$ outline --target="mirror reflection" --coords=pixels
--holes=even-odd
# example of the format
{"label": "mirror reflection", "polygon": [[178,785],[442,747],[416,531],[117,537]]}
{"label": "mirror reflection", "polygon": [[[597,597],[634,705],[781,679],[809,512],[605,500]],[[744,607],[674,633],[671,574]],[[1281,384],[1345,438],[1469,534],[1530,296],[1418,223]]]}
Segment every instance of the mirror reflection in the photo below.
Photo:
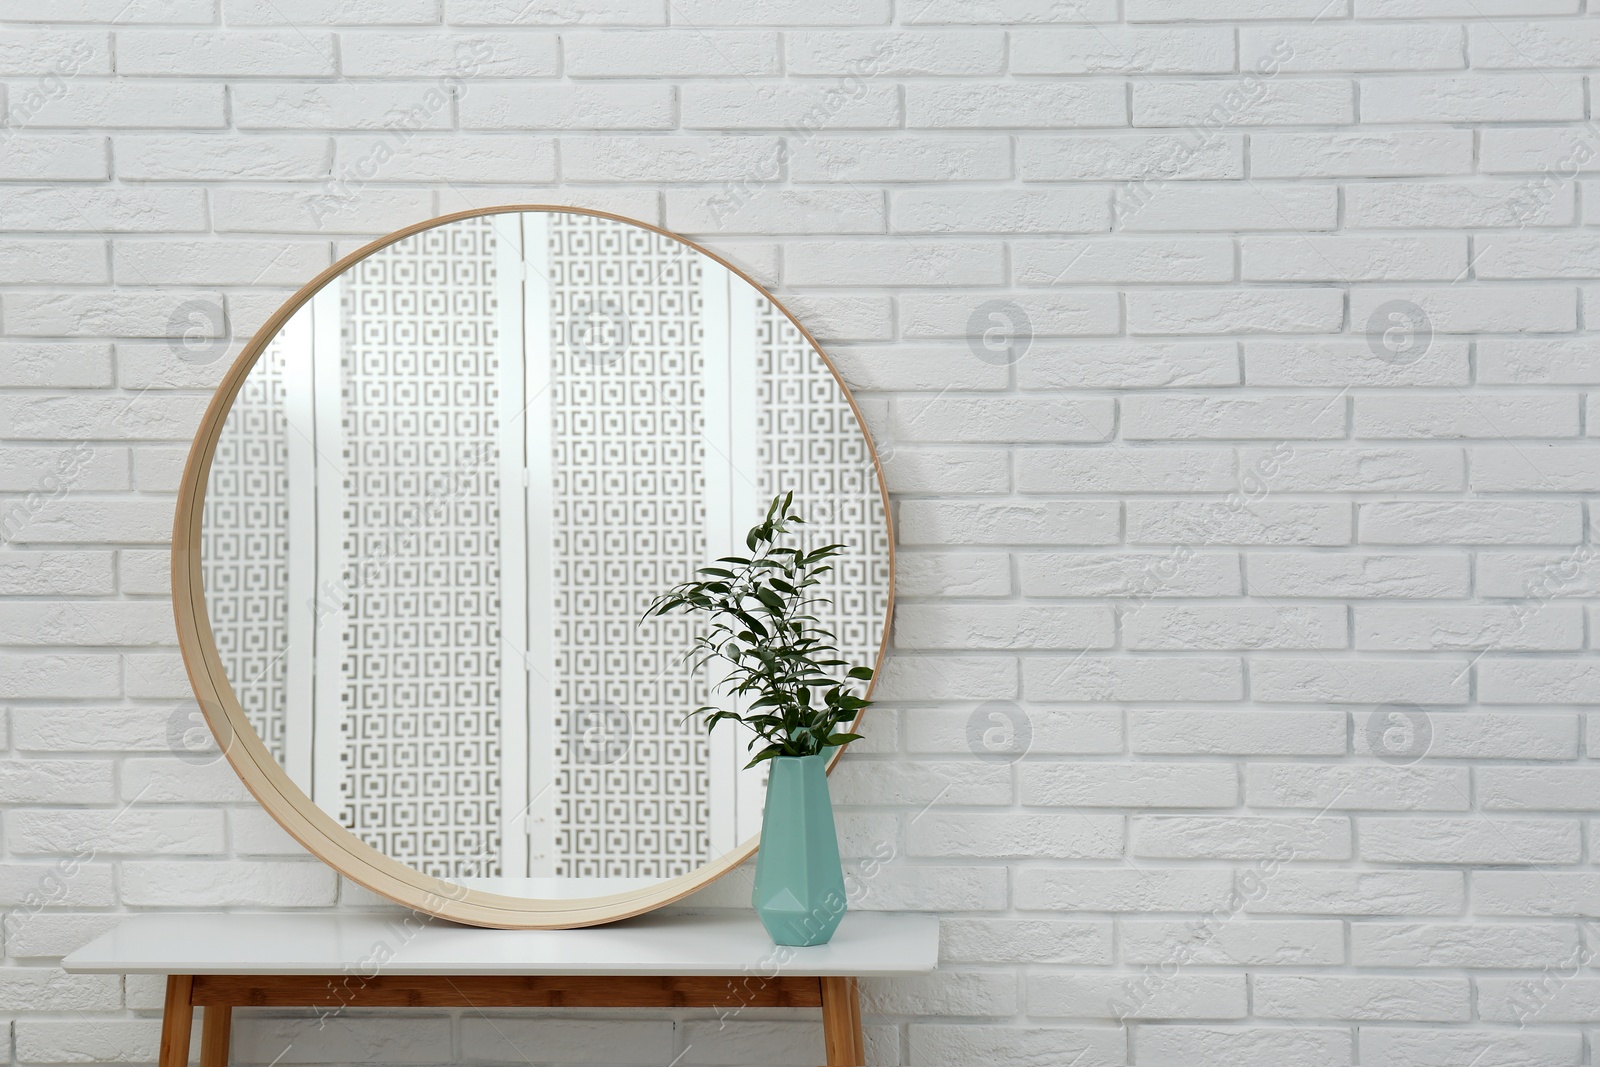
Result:
{"label": "mirror reflection", "polygon": [[474,888],[540,898],[606,895],[692,872],[759,831],[764,782],[730,729],[708,736],[691,709],[725,700],[684,665],[695,622],[687,617],[640,619],[652,598],[736,546],[775,494],[792,490],[808,522],[806,542],[845,544],[826,591],[844,659],[875,662],[888,608],[889,544],[872,452],[845,393],[803,332],[757,288],[682,240],[618,219],[572,211],[532,210],[473,216],[422,230],[358,260],[298,309],[262,353],[234,401],[216,449],[203,504],[202,570],[209,623],[232,687],[263,745],[314,803],[374,848],[421,871]]}

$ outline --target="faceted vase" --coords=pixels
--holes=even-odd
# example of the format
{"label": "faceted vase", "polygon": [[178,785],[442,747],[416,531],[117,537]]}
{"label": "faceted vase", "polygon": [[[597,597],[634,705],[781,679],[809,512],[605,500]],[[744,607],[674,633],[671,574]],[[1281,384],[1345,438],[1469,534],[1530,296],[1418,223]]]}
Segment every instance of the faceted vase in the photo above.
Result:
{"label": "faceted vase", "polygon": [[810,946],[828,943],[846,912],[845,888],[826,771],[828,754],[801,757],[775,757],[771,762],[752,903],[774,943],[783,946]]}

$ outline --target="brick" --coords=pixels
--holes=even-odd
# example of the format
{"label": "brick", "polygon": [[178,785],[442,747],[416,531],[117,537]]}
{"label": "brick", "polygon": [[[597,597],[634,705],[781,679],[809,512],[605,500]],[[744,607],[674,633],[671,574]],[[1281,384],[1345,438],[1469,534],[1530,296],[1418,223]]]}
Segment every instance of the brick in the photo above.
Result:
{"label": "brick", "polygon": [[[1430,740],[1425,754],[1438,758],[1520,759],[1535,760],[1571,760],[1577,755],[1577,723],[1571,715],[1545,713],[1523,714],[1513,713],[1453,711],[1447,714],[1428,714]],[[1372,744],[1367,732],[1370,713],[1354,713],[1352,737],[1356,754],[1371,755]]]}
{"label": "brick", "polygon": [[800,75],[853,75],[865,78],[897,77],[998,75],[1003,70],[1005,42],[1002,32],[982,30],[946,31],[806,31],[788,32],[785,39],[787,70]]}
{"label": "brick", "polygon": [[897,647],[935,649],[1003,649],[1024,648],[1055,649],[1108,648],[1113,644],[1114,624],[1112,609],[1104,606],[1045,607],[905,605],[895,615],[895,639]]}
{"label": "brick", "polygon": [[178,810],[152,811],[131,808],[124,811],[66,811],[31,809],[12,809],[8,825],[9,847],[15,855],[43,853],[69,855],[90,847],[99,855],[152,854],[213,854],[223,850],[223,814],[219,811]]}
{"label": "brick", "polygon": [[1022,910],[1124,912],[1164,912],[1207,911],[1226,906],[1232,892],[1232,878],[1226,871],[1202,870],[1150,869],[1027,868],[1017,871],[1014,906]]}
{"label": "brick", "polygon": [[1468,770],[1464,767],[1341,765],[1251,763],[1246,772],[1245,802],[1252,808],[1304,808],[1320,810],[1402,810],[1465,811],[1469,805]]}
{"label": "brick", "polygon": [[1247,585],[1252,594],[1273,597],[1342,597],[1354,599],[1389,598],[1449,598],[1466,596],[1469,585],[1468,561],[1462,558],[1431,555],[1360,553],[1306,556],[1262,553],[1247,556]]}
{"label": "brick", "polygon": [[30,120],[35,126],[115,128],[140,127],[221,128],[227,125],[222,85],[197,85],[149,84],[125,79],[103,83],[76,82],[69,91],[42,104]]}
{"label": "brick", "polygon": [[776,178],[774,167],[781,148],[775,139],[760,137],[693,137],[653,138],[620,136],[603,138],[566,138],[561,141],[561,177],[571,181],[615,181],[648,180],[655,182],[690,181],[770,181]]}
{"label": "brick", "polygon": [[1226,1019],[1244,1018],[1248,1013],[1248,1000],[1244,975],[1174,975],[1148,988],[1136,977],[1087,974],[1079,975],[1045,974],[1032,977],[1028,986],[1027,1005],[1030,1016],[1103,1018]]}
{"label": "brick", "polygon": [[[1470,130],[1424,129],[1399,132],[1363,129],[1304,132],[1263,131],[1252,134],[1250,148],[1251,174],[1263,178],[1334,177],[1408,177],[1467,174],[1473,171],[1473,142]],[[1362,193],[1362,187],[1351,187],[1355,193]]]}
{"label": "brick", "polygon": [[1466,76],[1382,77],[1364,79],[1361,84],[1363,121],[1376,123],[1427,122],[1487,122],[1571,120],[1583,117],[1583,93],[1581,80],[1575,76],[1555,74],[1525,75],[1474,75]]}
{"label": "brick", "polygon": [[966,192],[948,192],[934,189],[894,192],[890,216],[894,231],[906,233],[976,233],[1105,232],[1110,228],[1111,210],[1105,191],[1070,188],[995,190],[975,206]]}
{"label": "brick", "polygon": [[1002,657],[958,657],[921,653],[890,660],[878,676],[874,697],[879,700],[934,699],[967,700],[1003,699],[1017,696],[1016,665],[1013,659]]}
{"label": "brick", "polygon": [[1226,439],[1331,438],[1344,436],[1346,414],[1343,399],[1318,396],[1239,396],[1223,394],[1202,396],[1133,395],[1122,400],[1122,436],[1128,440],[1181,439]]}
{"label": "brick", "polygon": [[110,166],[105,138],[98,136],[71,135],[16,135],[6,141],[4,157],[0,157],[0,178],[11,180],[22,179],[33,181],[72,181],[101,180],[110,177]]}
{"label": "brick", "polygon": [[1273,185],[1257,183],[1187,181],[1165,185],[1148,196],[1119,189],[1119,228],[1128,232],[1153,231],[1204,232],[1210,231],[1269,230],[1317,231],[1334,229],[1338,220],[1337,191],[1332,185]]}
{"label": "brick", "polygon": [[1112,924],[1107,921],[1079,921],[946,918],[941,923],[940,958],[955,962],[987,962],[995,960],[1050,963],[1109,964],[1112,959]]}
{"label": "brick", "polygon": [[1232,456],[1227,450],[1199,448],[1093,449],[1074,447],[1028,449],[1014,455],[1017,488],[1024,493],[1159,493],[1224,491],[1235,485]]}
{"label": "brick", "polygon": [[1349,820],[1341,817],[1297,818],[1267,818],[1171,816],[1144,816],[1131,819],[1131,855],[1154,859],[1220,859],[1245,860],[1287,857],[1296,860],[1346,860],[1352,855],[1352,835]]}
{"label": "brick", "polygon": [[1240,498],[1230,501],[1149,500],[1133,499],[1126,503],[1127,540],[1131,544],[1218,545],[1295,545],[1328,546],[1348,544],[1352,537],[1350,508],[1346,503],[1266,501],[1247,503]]}
{"label": "brick", "polygon": [[1026,442],[1044,444],[1105,441],[1110,438],[1115,421],[1111,399],[1102,397],[1032,398],[937,397],[926,399],[902,399],[896,407],[892,433],[896,440],[965,443]]}
{"label": "brick", "polygon": [[1490,704],[1551,704],[1588,703],[1600,698],[1600,672],[1581,659],[1568,658],[1527,660],[1495,656],[1483,658],[1478,667],[1480,701]]}
{"label": "brick", "polygon": [[[1123,752],[1122,719],[1120,711],[1112,708],[1041,705],[1022,706],[1014,704],[998,712],[988,703],[971,709],[919,708],[907,712],[905,718],[906,747],[909,752],[939,755],[983,745],[983,735],[974,736],[978,730],[999,724],[991,716],[998,713],[1005,719],[1018,712],[1025,717],[1028,727],[1026,754],[1051,755],[1106,754]],[[1013,732],[1010,744],[1016,744]]]}
{"label": "brick", "polygon": [[1600,917],[1600,873],[1538,871],[1532,872],[1500,871],[1479,871],[1473,873],[1473,914],[1480,916],[1541,916],[1592,918]]}
{"label": "brick", "polygon": [[1070,5],[1063,5],[1056,0],[937,0],[930,0],[925,4],[903,13],[901,17],[910,24],[953,24],[984,25],[1000,23],[1013,23],[1030,26],[1040,24],[1116,21],[1118,11],[1114,0],[1088,0]]}
{"label": "brick", "polygon": [[1475,772],[1480,806],[1486,810],[1549,810],[1566,811],[1600,807],[1600,769],[1581,767],[1552,767],[1535,769],[1530,767],[1484,767]]}
{"label": "brick", "polygon": [[1034,807],[1110,807],[1213,808],[1234,806],[1238,798],[1238,777],[1231,766],[1134,762],[1122,764],[1086,763],[1024,764],[1020,769],[1020,788],[1022,804]]}
{"label": "brick", "polygon": [[128,134],[116,137],[113,146],[117,177],[127,180],[150,181],[190,181],[201,179],[311,180],[330,177],[332,164],[332,145],[326,137],[303,135],[282,135],[243,137],[221,132],[214,134]]}
{"label": "brick", "polygon": [[1007,557],[999,553],[973,553],[945,554],[910,550],[897,553],[897,583],[902,594],[910,596],[1004,596],[1010,593],[1012,586]]}
{"label": "brick", "polygon": [[1556,188],[1545,193],[1523,182],[1482,180],[1473,182],[1368,182],[1349,185],[1345,191],[1345,227],[1352,230],[1398,228],[1479,228],[1568,225],[1575,221],[1575,198],[1573,188]]}
{"label": "brick", "polygon": [[1511,1031],[1500,1028],[1477,1030],[1383,1027],[1361,1027],[1359,1039],[1361,1056],[1379,1062],[1407,1063],[1420,1067],[1441,1067],[1476,1060],[1480,1067],[1562,1067],[1581,1062],[1582,1033],[1544,1030]]}
{"label": "brick", "polygon": [[224,0],[225,20],[229,26],[302,24],[325,25],[397,24],[427,25],[438,21],[438,0],[386,0],[381,4],[350,0],[330,4],[312,0]]}
{"label": "brick", "polygon": [[1018,176],[1025,181],[1118,181],[1131,183],[1135,188],[1122,191],[1125,197],[1142,187],[1151,196],[1148,183],[1171,180],[1238,179],[1244,176],[1244,138],[1240,135],[1217,135],[1198,140],[1190,135],[1159,133],[1117,134],[1078,133],[1061,136],[1033,135],[1017,144]]}
{"label": "brick", "polygon": [[1460,872],[1436,870],[1404,871],[1317,870],[1291,867],[1274,872],[1265,892],[1246,909],[1253,914],[1384,916],[1459,915],[1465,903],[1464,875]]}
{"label": "brick", "polygon": [[1204,755],[1343,755],[1346,750],[1346,716],[1335,711],[1174,711],[1134,709],[1129,712],[1128,728],[1131,751],[1143,754]]}
{"label": "brick", "polygon": [[1360,967],[1558,967],[1575,959],[1579,950],[1578,932],[1568,925],[1520,923],[1493,924],[1445,923],[1430,924],[1358,922],[1350,926],[1351,962]]}
{"label": "brick", "polygon": [[1120,85],[1110,82],[1031,82],[1023,83],[975,84],[970,83],[910,85],[905,88],[907,128],[974,128],[978,129],[1043,127],[1053,129],[1080,127],[1112,127],[1126,125],[1126,97]]}
{"label": "brick", "polygon": [[133,906],[244,907],[325,907],[334,904],[337,877],[332,869],[315,862],[129,860],[122,864],[122,901]]}
{"label": "brick", "polygon": [[945,137],[889,140],[837,134],[809,138],[785,153],[791,179],[796,182],[875,182],[984,181],[1004,180],[1011,176],[1011,151],[1007,138],[990,135],[956,135]]}
{"label": "brick", "polygon": [[976,1062],[1070,1062],[1074,1056],[1083,1064],[1111,1064],[1123,1056],[1127,1039],[1122,1029],[1115,1027],[1063,1027],[954,1025],[917,1022],[909,1027],[911,1053],[915,1062],[935,1067],[958,1067]]}
{"label": "brick", "polygon": [[1179,1067],[1202,1062],[1226,1063],[1238,1067],[1339,1067],[1352,1061],[1351,1037],[1347,1030],[1318,1027],[1296,1026],[1291,1028],[1166,1025],[1145,1025],[1140,1027],[1139,1058],[1154,1067]]}
{"label": "brick", "polygon": [[1116,505],[1103,502],[973,503],[952,501],[910,500],[902,503],[899,532],[902,542],[909,545],[1021,545],[1055,543],[1110,544],[1116,541],[1118,518]]}
{"label": "brick", "polygon": [[1474,69],[1576,68],[1589,67],[1600,61],[1600,34],[1581,20],[1483,22],[1468,28],[1468,53]]}
{"label": "brick", "polygon": [[1120,925],[1124,959],[1131,964],[1169,966],[1177,962],[1205,966],[1302,966],[1344,963],[1343,925],[1332,921],[1250,921],[1234,917],[1225,922],[1123,919]]}
{"label": "brick", "polygon": [[1234,277],[1232,242],[1224,239],[1129,239],[1109,241],[1035,242],[1020,243],[1014,248],[1014,270],[1017,283],[1027,286],[1047,286],[1073,284],[1160,283],[1229,281]]}
{"label": "brick", "polygon": [[1024,596],[1099,596],[1145,598],[1154,597],[1239,595],[1241,585],[1238,557],[1231,553],[1194,551],[1086,553],[1044,552],[1020,554],[1017,567]]}
{"label": "brick", "polygon": [[1233,81],[1135,81],[1133,89],[1132,124],[1137,127],[1200,126],[1204,128],[1297,125],[1336,125],[1353,123],[1355,91],[1349,80],[1315,79],[1271,82],[1252,72],[1248,77]]}
{"label": "brick", "polygon": [[1528,819],[1490,818],[1475,816],[1464,818],[1364,818],[1359,821],[1362,860],[1375,863],[1450,864],[1477,866],[1516,864],[1570,864],[1578,862],[1583,847],[1578,827],[1575,823]]}
{"label": "brick", "polygon": [[[1015,359],[1022,369],[1063,357],[1063,347],[1042,338],[1114,334],[1119,332],[1120,310],[1117,293],[1106,291],[1022,292],[998,299],[985,290],[975,290],[956,301],[949,294],[908,292],[897,297],[901,337],[960,338],[962,351],[977,362],[979,351],[987,347],[975,327],[1001,326],[1020,350]],[[1071,358],[1080,350],[1076,346],[1064,358]],[[990,366],[1005,373],[1004,367],[991,362]],[[1021,326],[1015,325],[1020,312]],[[1033,380],[1023,375],[1025,383]]]}
{"label": "brick", "polygon": [[931,976],[881,980],[863,986],[862,1007],[864,1013],[924,1016],[954,1015],[965,1016],[1012,1016],[1018,1010],[1018,997],[1015,978],[1011,975],[980,972],[942,971]]}
{"label": "brick", "polygon": [[[1599,165],[1594,148],[1588,142],[1588,134],[1583,127],[1558,126],[1485,127],[1481,132],[1480,169],[1485,173],[1538,173],[1537,185],[1547,187],[1550,182],[1571,178],[1575,174],[1593,172]],[[1571,27],[1575,32],[1579,24],[1571,22]]]}
{"label": "brick", "polygon": [[67,0],[45,13],[21,0],[8,0],[0,10],[7,21],[46,21],[68,23],[88,23],[117,21],[121,23],[210,23],[215,18],[215,0],[135,0],[131,4],[120,0]]}
{"label": "brick", "polygon": [[[890,492],[936,493],[941,492],[1002,494],[1010,491],[1010,478],[1004,456],[991,453],[974,454],[966,450],[898,449],[883,465]],[[846,381],[856,382],[846,371]]]}
{"label": "brick", "polygon": [[1018,814],[943,814],[934,812],[917,819],[907,830],[908,855],[915,857],[946,858],[993,858],[1112,859],[1122,856],[1125,833],[1121,816]]}
{"label": "brick", "polygon": [[1430,606],[1389,605],[1357,607],[1354,618],[1355,648],[1387,651],[1469,649],[1576,651],[1583,642],[1583,616],[1579,604],[1547,604],[1536,610],[1496,605],[1452,605],[1448,610]]}
{"label": "brick", "polygon": [[1463,1022],[1470,1018],[1470,991],[1468,982],[1460,977],[1448,979],[1281,975],[1263,974],[1252,978],[1253,1004],[1257,1015],[1266,1018],[1314,1018],[1369,1021],[1438,1021]]}
{"label": "brick", "polygon": [[[1563,980],[1552,983],[1548,978],[1483,978],[1478,980],[1478,1003],[1481,1017],[1487,1022],[1535,1022],[1541,1024],[1600,1021],[1600,980],[1585,976],[1568,978],[1563,974]],[[1574,966],[1570,961],[1566,969]]]}
{"label": "brick", "polygon": [[[856,86],[765,83],[729,85],[713,83],[685,86],[682,91],[682,124],[687,128],[735,128],[816,130],[884,128],[898,126],[902,118],[899,94],[889,85]],[[670,126],[671,107],[669,95],[664,110]]]}
{"label": "brick", "polygon": [[342,177],[374,170],[381,180],[456,182],[492,181],[499,175],[513,171],[529,182],[554,181],[556,168],[554,144],[550,139],[498,134],[482,134],[470,137],[440,133],[424,133],[411,136],[400,148],[394,150],[392,135],[350,134],[339,139],[334,173]]}
{"label": "brick", "polygon": [[[456,80],[481,78],[554,76],[557,72],[557,42],[554,34],[522,33],[462,33],[418,34],[413,32],[360,30],[340,34],[340,63],[346,77],[423,77]],[[585,49],[569,37],[568,73],[578,77]],[[678,47],[690,51],[700,42],[680,36]]]}
{"label": "brick", "polygon": [[1235,51],[1232,33],[1222,26],[1102,27],[1053,29],[1018,34],[1012,41],[1010,68],[1013,74],[1038,75],[1230,73],[1234,68]]}
{"label": "brick", "polygon": [[1256,699],[1292,703],[1373,703],[1410,702],[1448,704],[1467,703],[1469,690],[1465,661],[1449,660],[1333,659],[1262,659],[1255,660],[1251,666],[1251,689]]}
{"label": "brick", "polygon": [[1478,380],[1485,384],[1569,385],[1600,384],[1600,357],[1587,342],[1577,340],[1536,338],[1485,338],[1477,344]]}
{"label": "brick", "polygon": [[1240,69],[1278,69],[1290,72],[1367,72],[1397,70],[1452,70],[1464,67],[1461,29],[1450,25],[1425,24],[1407,25],[1318,23],[1311,25],[1291,25],[1267,28],[1243,27],[1240,38]]}
{"label": "brick", "polygon": [[762,0],[756,3],[746,3],[741,0],[685,0],[675,6],[675,15],[693,25],[734,25],[738,24],[810,26],[831,24],[850,25],[883,25],[890,21],[890,0],[829,0],[823,3],[813,3],[806,0]]}
{"label": "brick", "polygon": [[1142,22],[1159,22],[1171,20],[1206,19],[1229,21],[1240,21],[1260,19],[1319,19],[1347,14],[1347,7],[1343,0],[1319,6],[1312,0],[1227,0],[1212,4],[1196,5],[1190,0],[1129,0],[1128,20]]}
{"label": "brick", "polygon": [[1357,341],[1331,340],[1247,340],[1243,345],[1246,383],[1263,386],[1466,386],[1469,380],[1468,343],[1434,336],[1414,360],[1402,361],[1391,359],[1380,334]]}
{"label": "brick", "polygon": [[1242,697],[1241,663],[1237,658],[1217,657],[1118,658],[1109,656],[1081,656],[1069,658],[1035,657],[1023,661],[1023,693],[1029,700],[1100,701],[1236,700]]}
{"label": "brick", "polygon": [[196,232],[206,228],[204,194],[200,189],[166,188],[127,188],[63,189],[56,187],[11,186],[0,200],[0,227],[34,231],[78,231],[86,227],[105,232],[153,232],[165,235],[178,232]]}
{"label": "brick", "polygon": [[90,604],[75,600],[53,601],[42,600],[8,605],[6,617],[0,620],[0,642],[11,645],[72,645],[95,646],[176,645],[176,640],[170,605],[158,602],[109,602]]}
{"label": "brick", "polygon": [[554,130],[646,130],[671,128],[675,122],[672,93],[669,87],[627,82],[582,82],[553,84],[540,82],[489,82],[471,85],[458,100],[462,129],[524,130],[531,128]]}
{"label": "brick", "polygon": [[1353,324],[1368,324],[1382,306],[1393,301],[1405,301],[1419,309],[1433,331],[1443,333],[1506,332],[1562,332],[1576,329],[1576,290],[1566,286],[1499,288],[1471,286],[1453,286],[1447,289],[1419,290],[1365,289],[1351,294],[1350,316]]}
{"label": "brick", "polygon": [[120,75],[166,75],[179,70],[190,76],[204,75],[224,77],[277,76],[330,76],[336,73],[333,34],[296,30],[126,30],[117,32],[117,70]]}
{"label": "brick", "polygon": [[557,0],[453,0],[445,0],[446,19],[453,25],[631,25],[660,25],[666,23],[666,6],[663,0],[594,0],[579,6],[571,6]]}
{"label": "brick", "polygon": [[1477,544],[1576,544],[1581,538],[1581,518],[1575,503],[1559,501],[1519,501],[1513,504],[1486,500],[1454,502],[1384,502],[1359,505],[1360,538],[1363,543],[1405,545],[1452,543]]}
{"label": "brick", "polygon": [[[1468,260],[1465,238],[1458,236],[1407,235],[1365,237],[1298,234],[1294,237],[1252,236],[1241,239],[1242,277],[1248,281],[1454,281],[1466,272]],[[1277,225],[1238,227],[1242,229],[1315,228],[1286,222]],[[1479,277],[1491,277],[1483,273],[1480,262],[1477,268]]]}
{"label": "brick", "polygon": [[1232,607],[1153,603],[1124,614],[1121,626],[1125,648],[1145,650],[1213,649],[1346,648],[1346,611],[1341,605]]}
{"label": "brick", "polygon": [[1338,331],[1343,321],[1343,300],[1339,291],[1331,289],[1276,289],[1226,290],[1196,289],[1192,290],[1140,290],[1128,292],[1128,331],[1135,334],[1290,333]]}
{"label": "brick", "polygon": [[1465,488],[1465,468],[1460,450],[1447,447],[1371,447],[1295,445],[1291,453],[1282,448],[1239,448],[1239,464],[1244,474],[1241,480],[1247,491],[1259,491],[1262,486],[1281,492],[1357,492],[1390,491],[1432,492],[1458,491]]}

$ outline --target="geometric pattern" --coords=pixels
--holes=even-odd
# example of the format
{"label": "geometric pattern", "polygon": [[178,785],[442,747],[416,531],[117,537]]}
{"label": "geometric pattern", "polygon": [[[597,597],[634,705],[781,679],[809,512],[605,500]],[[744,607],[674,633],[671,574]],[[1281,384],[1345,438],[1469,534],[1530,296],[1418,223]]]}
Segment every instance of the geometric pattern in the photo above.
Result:
{"label": "geometric pattern", "polygon": [[289,520],[287,411],[282,340],[276,338],[264,351],[244,383],[229,412],[217,444],[204,498],[201,537],[201,567],[210,624],[224,667],[252,727],[276,760],[283,762],[287,685]]}
{"label": "geometric pattern", "polygon": [[691,619],[681,616],[639,624],[645,608],[658,593],[690,576],[706,560],[703,418],[703,342],[700,319],[701,257],[687,246],[649,231],[591,216],[562,213],[550,215],[552,473],[555,652],[556,875],[571,877],[669,877],[695,870],[709,858],[709,746],[701,722],[685,713],[704,702],[701,684],[678,666],[693,637]]}
{"label": "geometric pattern", "polygon": [[836,634],[840,657],[855,665],[875,664],[889,597],[889,538],[875,464],[864,432],[847,399],[820,357],[790,320],[769,300],[758,301],[758,421],[761,498],[768,501],[778,492],[794,491],[796,505],[809,525],[799,528],[807,545],[839,543],[848,547],[830,562],[833,568],[813,593],[833,602],[812,606],[822,625]]}
{"label": "geometric pattern", "polygon": [[480,217],[421,232],[361,261],[345,274],[342,299],[342,381],[344,574],[343,760],[341,821],[367,843],[413,867],[444,878],[500,874],[499,485],[496,448],[498,377],[492,219]]}

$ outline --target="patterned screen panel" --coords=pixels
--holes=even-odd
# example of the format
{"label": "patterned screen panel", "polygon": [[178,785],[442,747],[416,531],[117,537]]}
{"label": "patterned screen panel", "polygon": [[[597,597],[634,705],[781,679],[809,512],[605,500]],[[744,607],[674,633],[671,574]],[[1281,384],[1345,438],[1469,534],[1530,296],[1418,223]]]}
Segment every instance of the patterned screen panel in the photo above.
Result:
{"label": "patterned screen panel", "polygon": [[277,761],[284,761],[288,631],[289,487],[287,451],[287,417],[283,342],[281,336],[266,348],[240,390],[219,437],[204,502],[201,540],[202,574],[212,630],[228,677],[253,728]]}
{"label": "patterned screen panel", "polygon": [[704,702],[702,688],[677,663],[692,640],[691,623],[682,617],[639,625],[642,613],[656,594],[689,576],[706,558],[700,285],[703,259],[681,243],[646,230],[588,216],[555,214],[550,220],[552,553],[554,570],[556,875],[571,877],[669,877],[692,871],[708,859],[709,748],[699,721],[685,721],[686,712]]}
{"label": "patterned screen panel", "polygon": [[345,276],[342,307],[343,585],[349,596],[344,615],[343,779],[341,821],[366,842],[409,865],[444,878],[500,875],[499,508],[496,401],[498,368],[492,220],[477,218],[419,233],[361,261]]}
{"label": "patterned screen panel", "polygon": [[759,375],[759,453],[762,497],[769,501],[776,493],[794,491],[797,506],[808,522],[807,541],[846,545],[817,594],[832,603],[815,605],[814,613],[837,635],[841,657],[853,664],[872,666],[876,660],[888,605],[890,577],[888,531],[873,457],[855,412],[820,357],[792,322],[771,301],[760,301],[757,314]]}

